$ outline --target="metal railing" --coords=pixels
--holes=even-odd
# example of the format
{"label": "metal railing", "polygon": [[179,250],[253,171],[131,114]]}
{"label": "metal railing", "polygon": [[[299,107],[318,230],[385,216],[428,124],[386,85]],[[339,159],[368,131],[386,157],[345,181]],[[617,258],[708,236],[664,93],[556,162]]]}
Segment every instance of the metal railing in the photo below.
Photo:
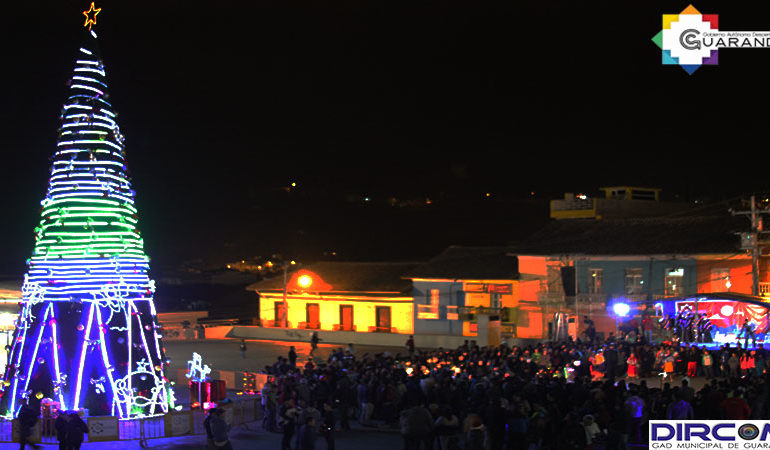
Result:
{"label": "metal railing", "polygon": [[[667,297],[664,295],[633,294],[616,295],[612,295],[602,293],[600,294],[578,294],[577,299],[578,303],[583,304],[593,303],[596,304],[605,304],[613,298],[622,298],[630,302],[641,302],[649,300],[661,300]],[[538,303],[542,305],[565,305],[567,306],[574,305],[575,300],[575,296],[565,296],[564,293],[558,293],[540,292],[538,295]]]}
{"label": "metal railing", "polygon": [[[138,440],[141,447],[147,447],[147,440],[168,437],[206,434],[203,424],[204,412],[200,410],[189,410],[180,412],[172,412],[168,415],[128,420],[118,420],[118,434],[116,438],[93,437],[89,440],[90,434],[95,431],[89,427],[89,433],[85,434],[85,442]],[[260,419],[262,414],[260,403],[256,397],[233,402],[229,404],[220,405],[225,411],[225,420],[232,426],[242,426]],[[37,423],[30,438],[31,442],[47,444],[58,444],[55,426],[56,418],[40,418]],[[0,443],[18,442],[18,436],[14,432],[18,427],[17,419],[11,420],[0,418]],[[174,424],[167,428],[170,422],[166,419],[173,415],[181,416],[183,422],[189,420],[189,426],[174,430]]]}

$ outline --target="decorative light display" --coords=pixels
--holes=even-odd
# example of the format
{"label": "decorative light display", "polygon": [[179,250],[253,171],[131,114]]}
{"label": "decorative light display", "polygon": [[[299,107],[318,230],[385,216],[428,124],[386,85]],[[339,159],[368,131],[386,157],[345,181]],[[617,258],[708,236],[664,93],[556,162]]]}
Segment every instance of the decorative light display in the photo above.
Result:
{"label": "decorative light display", "polygon": [[69,95],[61,111],[57,148],[53,158],[49,188],[43,201],[40,224],[35,229],[35,244],[22,289],[23,301],[7,366],[1,386],[0,410],[5,417],[15,417],[23,403],[44,397],[56,400],[62,410],[86,408],[91,415],[113,415],[125,419],[162,414],[174,407],[174,396],[164,370],[166,364],[153,297],[155,285],[148,275],[149,263],[137,225],[137,211],[125,161],[125,146],[107,90],[105,71],[93,26],[99,10],[92,5],[86,16],[84,44],[79,50],[72,78],[68,83]]}
{"label": "decorative light display", "polygon": [[[184,375],[191,380],[189,384],[191,391],[191,395],[193,389],[197,389],[198,395],[198,399],[197,404],[191,405],[194,407],[204,406],[204,402],[202,401],[203,395],[202,393],[203,385],[208,380],[208,376],[211,372],[211,368],[207,365],[203,364],[201,355],[196,352],[193,352],[193,359],[187,361],[188,372]],[[207,398],[211,399],[211,388],[210,384],[206,384],[207,394]],[[205,405],[203,409],[208,409]]]}
{"label": "decorative light display", "polygon": [[620,303],[615,303],[612,308],[616,316],[620,317],[624,317],[628,315],[630,311],[630,307],[627,303],[623,303],[619,302]]}
{"label": "decorative light display", "polygon": [[[84,11],[83,13],[86,19],[84,26],[87,26],[91,32],[91,27],[96,24],[96,17],[101,10],[101,8],[95,8],[95,4],[96,3],[92,2],[88,11]],[[90,14],[93,13],[93,16]]]}
{"label": "decorative light display", "polygon": [[208,379],[208,375],[212,372],[209,366],[202,363],[202,358],[200,354],[193,352],[193,359],[187,362],[188,372],[184,375],[192,381],[199,382],[204,382]]}

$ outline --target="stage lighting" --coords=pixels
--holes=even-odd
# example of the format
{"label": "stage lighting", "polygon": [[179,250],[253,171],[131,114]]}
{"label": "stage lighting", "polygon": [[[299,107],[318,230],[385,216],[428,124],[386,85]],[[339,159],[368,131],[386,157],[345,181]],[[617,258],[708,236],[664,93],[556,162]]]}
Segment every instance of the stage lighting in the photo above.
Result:
{"label": "stage lighting", "polygon": [[619,316],[627,316],[630,311],[630,307],[628,304],[624,303],[615,303],[613,306],[613,310],[616,315]]}

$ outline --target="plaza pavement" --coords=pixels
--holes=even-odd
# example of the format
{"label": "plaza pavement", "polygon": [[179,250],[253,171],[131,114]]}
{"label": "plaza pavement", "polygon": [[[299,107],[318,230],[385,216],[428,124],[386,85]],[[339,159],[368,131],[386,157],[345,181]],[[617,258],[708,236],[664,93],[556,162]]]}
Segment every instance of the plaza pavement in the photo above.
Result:
{"label": "plaza pavement", "polygon": [[[376,428],[363,428],[352,422],[350,431],[342,431],[335,433],[335,450],[397,450],[403,448],[403,441],[397,430],[391,430]],[[270,433],[262,430],[260,423],[255,422],[244,426],[236,427],[230,431],[229,436],[234,449],[281,450],[281,443],[282,435],[278,433]],[[167,449],[207,449],[204,435],[174,438],[152,439],[147,441],[147,448],[162,450]],[[139,441],[123,441],[119,442],[85,443],[81,448],[85,450],[125,450],[131,448],[140,449]],[[326,450],[326,443],[320,436],[316,442],[316,450]],[[55,448],[52,446],[46,446],[42,449]],[[15,445],[18,449],[18,444],[4,444]]]}

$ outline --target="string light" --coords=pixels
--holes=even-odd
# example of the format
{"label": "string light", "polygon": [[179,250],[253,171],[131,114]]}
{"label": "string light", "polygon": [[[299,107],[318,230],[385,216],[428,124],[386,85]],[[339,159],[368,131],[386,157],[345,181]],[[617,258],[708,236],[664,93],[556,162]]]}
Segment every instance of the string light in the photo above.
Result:
{"label": "string light", "polygon": [[87,43],[80,48],[60,119],[59,138],[54,155],[47,194],[41,202],[41,221],[35,229],[35,244],[22,287],[23,299],[6,371],[1,384],[0,413],[6,417],[14,417],[24,402],[43,397],[57,398],[61,409],[89,408],[92,415],[115,415],[123,419],[163,414],[174,408],[175,398],[163,370],[166,365],[159,334],[153,297],[155,285],[149,277],[149,259],[144,251],[144,242],[139,231],[133,191],[125,162],[125,140],[115,120],[117,116],[108,100],[105,73],[92,28],[101,9],[92,5],[86,12]]}

